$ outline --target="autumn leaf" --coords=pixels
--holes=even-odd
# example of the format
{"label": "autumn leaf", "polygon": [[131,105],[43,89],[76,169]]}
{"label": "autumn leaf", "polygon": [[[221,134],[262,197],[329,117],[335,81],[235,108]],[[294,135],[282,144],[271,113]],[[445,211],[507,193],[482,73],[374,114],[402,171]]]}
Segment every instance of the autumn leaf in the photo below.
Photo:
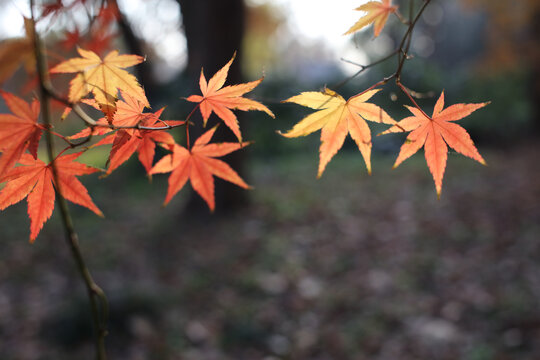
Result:
{"label": "autumn leaf", "polygon": [[37,152],[38,144],[42,134],[43,129],[43,125],[37,123],[40,110],[40,105],[39,101],[34,99],[30,104],[22,99],[10,93],[6,92],[0,90],[0,93],[12,114],[0,114],[0,150],[3,154],[0,158],[0,175],[3,174],[14,165],[27,148],[35,159],[37,156]]}
{"label": "autumn leaf", "polygon": [[[117,110],[113,116],[112,125],[121,127],[124,126],[135,126],[139,124],[149,117],[156,116],[152,113],[144,113],[145,105],[130,95],[120,91],[121,95],[123,99],[117,102]],[[87,127],[78,133],[68,137],[70,139],[77,139],[87,137],[91,134],[94,136],[101,135],[115,131],[109,127],[109,123],[105,118],[97,119],[97,126],[91,127]],[[99,110],[99,105],[94,99],[84,99],[83,102],[92,107]],[[130,129],[128,133],[132,134],[135,129]]]}
{"label": "autumn leaf", "polygon": [[150,107],[144,91],[133,75],[127,72],[124,68],[131,67],[144,61],[143,57],[135,55],[119,55],[117,51],[113,51],[107,54],[103,60],[96,53],[78,48],[78,51],[81,57],[69,59],[57,65],[50,70],[51,73],[77,73],[76,77],[71,80],[68,98],[70,102],[75,103],[79,101],[88,94],[92,92],[96,101],[107,118],[111,122],[116,111],[117,94],[119,89],[120,90],[138,100],[146,107]]}
{"label": "autumn leaf", "polygon": [[206,202],[212,212],[215,208],[214,189],[214,183],[213,176],[216,176],[246,189],[250,188],[231,167],[223,161],[214,158],[221,157],[248,145],[248,142],[240,143],[209,143],[216,129],[216,126],[203,134],[196,140],[193,147],[189,150],[177,144],[172,147],[173,153],[165,156],[156,163],[150,172],[151,174],[172,172],[168,181],[169,186],[164,205],[168,204],[175,194],[181,190],[189,178],[193,188]]}
{"label": "autumn leaf", "polygon": [[364,159],[368,172],[371,173],[371,164],[370,160],[371,150],[371,132],[365,120],[388,124],[395,124],[394,120],[379,106],[366,102],[380,89],[369,90],[352,97],[347,101],[338,94],[331,90],[325,88],[325,92],[304,92],[299,95],[291,97],[283,102],[290,102],[319,110],[307,116],[298,123],[289,131],[281,135],[289,138],[309,135],[311,133],[321,129],[320,164],[319,162],[318,177],[321,176],[326,166],[343,145],[348,133],[356,143]]}
{"label": "autumn leaf", "polygon": [[354,10],[363,11],[367,13],[357,21],[344,35],[350,34],[360,30],[369,24],[374,23],[374,36],[377,37],[380,33],[385,25],[390,14],[394,13],[397,10],[398,6],[392,6],[391,1],[389,0],[382,0],[382,2],[376,1],[372,1],[365,3]]}
{"label": "autumn leaf", "polygon": [[490,102],[466,104],[454,104],[443,110],[444,104],[444,92],[442,92],[434,108],[433,115],[430,117],[416,107],[407,107],[413,115],[402,120],[381,134],[410,131],[393,167],[394,169],[424,146],[425,157],[429,168],[434,180],[438,197],[440,197],[442,186],[442,182],[447,160],[447,145],[456,151],[485,165],[485,161],[479,153],[466,130],[454,122],[467,116],[476,110],[486,106]]}
{"label": "autumn leaf", "polygon": [[[109,166],[106,173],[108,175],[131,157],[137,151],[139,160],[149,175],[151,170],[154,156],[156,143],[172,145],[175,143],[174,138],[168,133],[162,130],[154,130],[136,129],[131,133],[127,130],[121,130],[116,133],[114,139],[111,152],[109,158]],[[156,127],[163,126],[159,119],[163,108],[157,112],[152,114],[152,117],[147,117],[141,125],[149,127]],[[175,121],[176,125],[184,122]]]}
{"label": "autumn leaf", "polygon": [[243,94],[251,91],[262,82],[263,78],[251,82],[223,87],[230,67],[235,57],[236,53],[227,64],[221,69],[207,82],[202,69],[199,84],[202,95],[191,95],[185,100],[198,103],[203,118],[204,124],[206,126],[207,121],[212,112],[216,113],[232,131],[241,142],[242,138],[237,118],[230,109],[236,109],[244,111],[255,110],[264,111],[274,119],[274,115],[267,107],[260,103],[250,99],[242,97]]}
{"label": "autumn leaf", "polygon": [[[108,144],[112,144],[112,147],[108,162],[108,168],[105,175],[109,175],[132,156],[136,152],[148,175],[151,169],[154,156],[156,143],[173,145],[175,141],[170,134],[162,130],[135,129],[121,129],[107,136],[91,147]],[[185,123],[184,121],[170,120],[165,121],[159,119],[164,109],[161,109],[154,113],[148,113],[144,112],[145,106],[136,99],[125,93],[120,92],[124,100],[119,100],[117,104],[118,111],[114,115],[112,125],[117,126],[136,126],[153,127],[160,128],[166,125],[177,126]],[[77,139],[92,136],[104,135],[115,131],[108,126],[108,122],[103,118],[97,121],[98,125],[92,128],[86,128],[74,135],[67,138],[71,139]],[[94,106],[93,101],[86,101],[88,105]]]}
{"label": "autumn leaf", "polygon": [[[15,167],[0,177],[0,183],[8,182],[0,192],[0,210],[3,210],[9,206],[17,203],[27,196],[28,208],[28,214],[30,218],[30,241],[33,242],[42,228],[44,223],[50,218],[54,208],[55,193],[53,185],[54,181],[51,164],[46,164],[41,160],[32,158],[29,154],[24,154],[19,161],[22,166]],[[93,173],[100,170],[74,161],[82,152],[57,157],[54,161],[58,177],[58,182],[55,186],[60,188],[62,196],[74,203],[88,208],[98,215],[104,216],[93,202],[84,186],[79,181],[76,176]]]}

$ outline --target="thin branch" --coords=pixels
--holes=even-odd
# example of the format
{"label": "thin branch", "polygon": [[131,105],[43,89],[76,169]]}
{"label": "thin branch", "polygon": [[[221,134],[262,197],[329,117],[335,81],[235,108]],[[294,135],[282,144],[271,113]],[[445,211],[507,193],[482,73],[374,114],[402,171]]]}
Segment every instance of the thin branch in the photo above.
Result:
{"label": "thin branch", "polygon": [[[386,56],[374,62],[367,65],[363,65],[355,63],[354,62],[342,59],[344,61],[360,67],[358,71],[340,82],[332,86],[332,90],[337,90],[353,79],[357,77],[367,69],[383,62],[391,58],[397,54],[398,56],[398,64],[395,72],[376,84],[379,86],[387,83],[390,79],[395,78],[397,83],[400,79],[405,60],[409,59],[408,51],[410,47],[413,29],[427,6],[431,0],[424,0],[424,3],[414,18],[413,17],[413,11],[414,5],[413,0],[411,0],[409,11],[410,20],[403,22],[408,26],[407,30],[401,40],[397,49],[396,49]],[[368,89],[375,88],[373,86]],[[401,15],[397,16],[401,18]]]}
{"label": "thin branch", "polygon": [[61,185],[58,179],[58,171],[55,164],[53,135],[50,129],[52,123],[50,113],[50,96],[45,85],[49,83],[48,77],[46,60],[44,57],[38,34],[35,28],[34,5],[34,1],[30,0],[31,17],[33,26],[34,51],[38,76],[40,85],[41,105],[41,111],[43,120],[48,129],[45,133],[48,154],[55,184],[56,195],[66,235],[66,239],[87,289],[92,313],[95,332],[96,352],[96,360],[106,360],[105,344],[104,340],[107,333],[106,326],[108,314],[108,304],[107,299],[103,291],[94,281],[86,265],[79,246],[78,236],[74,228],[73,223],[66,200],[62,195]]}
{"label": "thin branch", "polygon": [[342,58],[341,60],[351,64],[359,66],[361,68],[357,72],[349,77],[331,87],[336,90],[340,88],[356,77],[358,76],[366,70],[381,63],[382,63],[396,55],[399,51],[399,49],[397,49],[392,52],[386,56],[378,60],[367,65],[363,65],[359,64],[353,62]]}
{"label": "thin branch", "polygon": [[[397,82],[400,78],[404,63],[408,58],[407,54],[409,49],[411,37],[412,37],[412,32],[417,22],[420,18],[425,9],[431,0],[424,0],[424,3],[412,21],[407,31],[403,37],[401,42],[399,48],[401,54],[400,58],[396,72],[396,80]],[[404,51],[405,42],[409,41],[406,47]]]}
{"label": "thin branch", "polygon": [[51,97],[67,106],[72,108],[73,112],[77,114],[89,127],[101,127],[108,128],[114,130],[136,129],[143,130],[151,130],[149,131],[158,130],[167,130],[175,128],[183,125],[183,123],[175,125],[168,125],[164,120],[159,120],[166,125],[159,127],[154,127],[144,126],[139,124],[133,125],[125,125],[103,124],[99,123],[85,112],[80,106],[79,103],[73,103],[66,99],[56,93],[52,87],[49,82],[44,84],[44,88],[47,94]]}

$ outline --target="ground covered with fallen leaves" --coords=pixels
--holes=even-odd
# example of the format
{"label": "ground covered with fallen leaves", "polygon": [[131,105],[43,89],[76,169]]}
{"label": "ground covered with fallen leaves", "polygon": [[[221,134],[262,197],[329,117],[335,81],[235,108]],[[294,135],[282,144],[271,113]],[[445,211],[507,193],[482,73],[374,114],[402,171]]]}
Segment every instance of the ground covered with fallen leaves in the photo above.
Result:
{"label": "ground covered with fallen leaves", "polygon": [[[135,161],[129,163],[136,179],[128,181],[115,173],[105,181],[90,177],[85,183],[106,217],[103,221],[84,209],[72,206],[84,253],[97,282],[105,289],[111,302],[110,333],[107,339],[110,359],[265,360],[290,359],[334,360],[379,359],[475,359],[540,359],[540,145],[531,142],[511,149],[479,149],[490,166],[484,167],[455,154],[450,155],[441,200],[437,201],[433,183],[422,156],[417,155],[392,172],[392,156],[374,155],[373,176],[367,177],[360,154],[341,152],[328,167],[322,179],[316,180],[317,157],[313,154],[254,161],[248,182],[253,185],[250,208],[224,216],[196,218],[182,211],[187,198],[184,192],[164,209],[160,207],[166,192],[166,177],[156,177],[149,186]],[[59,359],[94,359],[88,302],[64,239],[57,211],[33,245],[28,244],[28,221],[25,202],[0,213],[0,358],[8,360]]]}

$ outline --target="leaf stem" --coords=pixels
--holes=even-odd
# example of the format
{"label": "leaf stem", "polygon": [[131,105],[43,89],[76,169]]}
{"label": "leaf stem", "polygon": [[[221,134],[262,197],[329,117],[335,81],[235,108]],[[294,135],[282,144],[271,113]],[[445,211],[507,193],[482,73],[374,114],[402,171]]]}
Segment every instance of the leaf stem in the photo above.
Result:
{"label": "leaf stem", "polygon": [[396,83],[399,88],[404,92],[414,105],[417,109],[419,109],[424,116],[431,120],[431,117],[425,113],[422,109],[417,103],[411,95],[406,87],[397,79],[396,78]]}
{"label": "leaf stem", "polygon": [[190,124],[189,120],[191,117],[200,106],[200,103],[198,103],[187,116],[185,121],[186,133],[186,138],[187,148],[189,151],[191,147],[190,140],[189,128]]}

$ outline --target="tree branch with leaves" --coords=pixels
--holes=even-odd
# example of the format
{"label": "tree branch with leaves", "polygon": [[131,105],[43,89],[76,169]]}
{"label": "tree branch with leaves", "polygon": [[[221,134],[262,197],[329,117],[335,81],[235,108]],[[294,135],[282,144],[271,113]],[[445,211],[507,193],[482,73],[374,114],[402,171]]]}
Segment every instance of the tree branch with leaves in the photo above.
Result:
{"label": "tree branch with leaves", "polygon": [[[99,216],[104,216],[77,177],[99,172],[105,177],[116,170],[136,153],[149,178],[155,174],[170,173],[164,205],[168,204],[189,180],[193,189],[214,210],[214,176],[246,189],[251,188],[221,157],[248,146],[250,142],[244,140],[234,110],[246,111],[255,110],[264,112],[273,119],[274,113],[263,104],[244,96],[260,84],[264,78],[245,83],[225,86],[228,73],[236,54],[207,81],[202,68],[199,80],[200,94],[189,95],[183,99],[196,105],[183,120],[161,120],[164,109],[152,111],[144,89],[127,69],[142,63],[146,59],[138,55],[121,54],[115,49],[101,56],[111,44],[113,26],[119,15],[116,1],[91,2],[76,0],[64,7],[61,2],[39,6],[30,1],[31,17],[25,20],[27,36],[23,42],[30,51],[20,51],[20,58],[35,63],[35,71],[30,73],[40,97],[29,102],[2,89],[0,94],[11,113],[0,115],[0,183],[6,183],[0,191],[0,211],[27,198],[30,223],[30,242],[34,242],[58,203],[68,245],[88,293],[95,332],[96,359],[106,359],[105,340],[107,333],[108,302],[104,292],[93,279],[82,255],[67,200],[87,208]],[[316,109],[282,135],[289,138],[305,136],[321,129],[320,162],[317,176],[321,177],[327,165],[342,147],[348,134],[353,138],[371,175],[372,134],[367,121],[389,125],[388,129],[380,134],[409,132],[395,163],[394,168],[423,147],[428,167],[434,178],[437,196],[441,194],[443,177],[446,165],[448,147],[485,165],[466,130],[454,123],[489,103],[457,104],[444,108],[444,92],[439,96],[431,116],[414,100],[420,95],[405,86],[400,79],[407,60],[411,58],[410,49],[414,29],[431,0],[424,0],[415,13],[414,0],[410,1],[409,17],[404,17],[390,0],[368,2],[356,9],[366,13],[345,34],[352,34],[373,23],[375,37],[379,36],[392,13],[405,28],[405,32],[397,49],[370,65],[360,65],[357,72],[329,89],[303,92],[284,101]],[[81,7],[88,16],[88,27],[84,35],[78,29],[65,32],[65,38],[59,41],[68,52],[76,49],[79,56],[66,57],[52,51],[53,46],[45,47],[35,25],[46,19],[69,18],[69,11]],[[397,59],[395,71],[346,100],[335,91],[367,70],[391,59]],[[392,79],[413,105],[405,107],[413,114],[397,122],[373,99]],[[218,129],[216,125],[197,138],[190,135],[190,127],[199,125],[203,127],[214,113],[236,138],[236,142],[213,143],[212,138]],[[111,145],[105,170],[74,161],[83,153],[103,145]],[[81,120],[85,128],[72,135],[60,134],[54,130],[57,121],[63,121],[71,112]],[[72,76],[65,96],[62,86],[54,85],[50,77],[58,74]],[[169,131],[184,126],[184,141],[179,143]],[[40,160],[38,150],[43,136],[48,162]],[[51,111],[52,104],[61,104],[64,113],[55,119]],[[0,69],[1,78],[9,77],[15,70],[11,61],[7,69]],[[67,146],[58,152],[54,145],[55,136],[63,141]],[[191,118],[198,110],[202,116],[202,124],[195,124]],[[158,145],[169,153],[155,160]],[[89,113],[101,112],[102,117],[95,119]]]}

